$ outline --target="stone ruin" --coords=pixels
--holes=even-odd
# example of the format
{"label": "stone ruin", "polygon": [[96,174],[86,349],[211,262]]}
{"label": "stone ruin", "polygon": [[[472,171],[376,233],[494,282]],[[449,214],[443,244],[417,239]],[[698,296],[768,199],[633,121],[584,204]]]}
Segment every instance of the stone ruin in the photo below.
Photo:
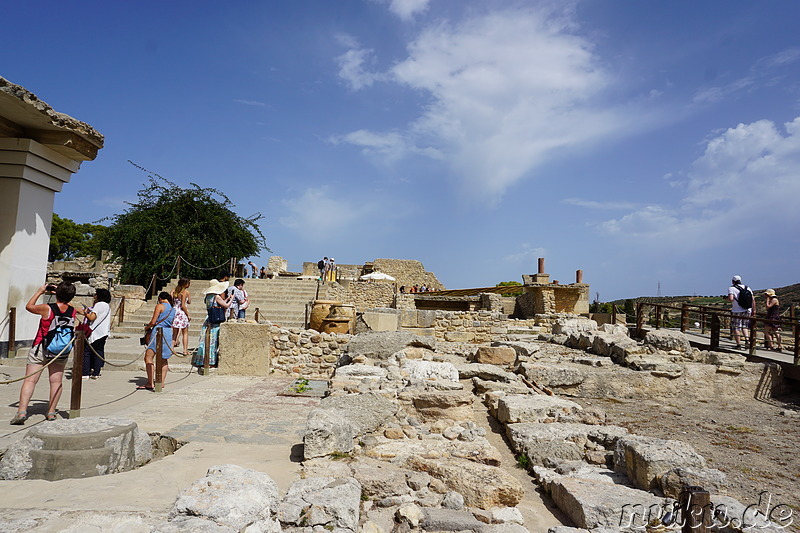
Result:
{"label": "stone ruin", "polygon": [[[475,345],[442,341],[408,332],[367,332],[349,338],[329,383],[328,395],[308,415],[303,444],[303,474],[281,499],[273,481],[265,474],[228,464],[215,467],[178,497],[167,523],[155,531],[208,531],[377,532],[426,531],[526,532],[523,516],[518,506],[526,491],[538,486],[576,527],[551,527],[550,533],[643,531],[676,512],[676,499],[684,487],[698,485],[709,491],[720,531],[748,531],[744,505],[725,495],[726,475],[710,466],[692,447],[678,440],[665,440],[632,434],[625,428],[608,424],[602,409],[581,407],[574,399],[597,396],[627,398],[652,397],[715,397],[752,392],[767,366],[746,362],[741,356],[696,350],[681,333],[655,331],[639,342],[629,337],[625,328],[575,317],[559,319],[549,333]],[[500,465],[501,451],[488,440],[487,412],[496,421],[519,462],[529,472],[533,485],[527,487]],[[780,376],[775,374],[772,388],[780,386]],[[764,530],[779,531],[775,523]]]}

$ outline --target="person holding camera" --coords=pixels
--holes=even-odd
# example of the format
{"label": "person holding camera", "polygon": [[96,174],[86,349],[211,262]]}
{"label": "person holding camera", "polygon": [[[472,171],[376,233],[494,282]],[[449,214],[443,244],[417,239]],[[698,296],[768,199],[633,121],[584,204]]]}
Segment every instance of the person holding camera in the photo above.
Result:
{"label": "person holding camera", "polygon": [[[75,318],[77,314],[85,314],[68,304],[75,297],[76,289],[72,283],[62,282],[58,286],[44,285],[37,290],[26,304],[26,310],[31,313],[40,315],[39,325],[26,362],[26,377],[22,383],[17,413],[11,420],[11,425],[23,425],[29,416],[27,410],[34,391],[44,367],[47,366],[49,375],[49,401],[45,417],[48,422],[56,420],[58,402],[62,393],[64,368],[73,344],[68,343],[62,348],[56,350],[53,340],[56,326],[74,339]],[[54,294],[57,302],[48,304],[36,302],[44,294]]]}

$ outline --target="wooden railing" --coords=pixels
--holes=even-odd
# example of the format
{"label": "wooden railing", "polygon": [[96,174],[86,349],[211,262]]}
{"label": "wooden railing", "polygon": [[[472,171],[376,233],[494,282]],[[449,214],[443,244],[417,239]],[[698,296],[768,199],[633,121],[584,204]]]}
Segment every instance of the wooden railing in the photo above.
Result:
{"label": "wooden railing", "polygon": [[[687,304],[679,306],[645,302],[637,302],[636,313],[636,327],[637,335],[641,337],[646,318],[650,317],[650,313],[645,313],[645,308],[650,307],[656,311],[651,324],[657,329],[664,327],[679,327],[681,332],[686,332],[694,329],[699,330],[699,334],[705,335],[707,331],[710,336],[710,347],[714,349],[719,348],[720,335],[723,328],[730,329],[731,320],[741,317],[720,308]],[[794,317],[794,311],[792,307],[789,319],[773,320],[757,316],[745,320],[750,320],[748,347],[750,355],[754,355],[758,331],[765,333],[765,325],[781,326],[781,331],[776,332],[784,342],[786,332],[791,332],[789,345],[794,356],[794,365],[800,364],[800,328],[798,322]],[[669,317],[668,311],[676,311],[675,318]]]}

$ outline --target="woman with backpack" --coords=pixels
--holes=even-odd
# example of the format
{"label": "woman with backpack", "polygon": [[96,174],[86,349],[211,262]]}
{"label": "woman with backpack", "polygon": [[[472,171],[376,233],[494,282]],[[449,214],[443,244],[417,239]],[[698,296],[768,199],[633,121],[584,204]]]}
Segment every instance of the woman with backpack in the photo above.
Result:
{"label": "woman with backpack", "polygon": [[[45,418],[48,422],[56,420],[58,402],[61,397],[64,368],[71,350],[76,322],[76,314],[83,314],[68,304],[75,296],[76,289],[72,283],[62,282],[58,286],[44,285],[37,290],[27,303],[25,308],[30,313],[40,315],[39,326],[27,358],[26,375],[21,387],[17,413],[10,422],[13,425],[23,425],[29,416],[27,410],[30,401],[43,369],[47,365],[49,376],[49,403]],[[56,303],[37,304],[38,299],[46,293],[55,294]]]}

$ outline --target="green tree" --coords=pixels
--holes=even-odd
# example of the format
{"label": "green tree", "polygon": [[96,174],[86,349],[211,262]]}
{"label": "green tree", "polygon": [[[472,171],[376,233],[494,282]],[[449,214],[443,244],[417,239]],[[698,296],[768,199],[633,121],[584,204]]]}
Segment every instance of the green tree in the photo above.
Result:
{"label": "green tree", "polygon": [[636,308],[635,301],[631,299],[626,299],[624,302],[623,311],[627,316],[632,318],[636,316]]}
{"label": "green tree", "polygon": [[[515,287],[523,285],[519,282],[515,281],[504,281],[506,282],[501,282],[496,285],[498,287],[504,287],[506,286],[511,287]],[[502,293],[501,296],[507,297],[518,296],[523,292],[517,289],[518,290],[511,290],[507,292]]]}
{"label": "green tree", "polygon": [[108,229],[104,226],[90,223],[78,224],[67,218],[62,218],[54,213],[52,221],[48,259],[50,261],[69,259],[76,257],[92,256],[99,259],[102,248],[101,243],[102,235]]}
{"label": "green tree", "polygon": [[153,274],[162,277],[175,276],[174,268],[178,256],[182,256],[181,277],[210,278],[218,275],[217,271],[207,269],[225,264],[232,257],[246,257],[255,255],[262,249],[269,251],[258,224],[262,216],[258,214],[245,218],[238,215],[231,209],[235,207],[222,192],[212,188],[202,188],[191,182],[189,188],[183,188],[130,162],[148,175],[148,183],[137,193],[138,199],[123,213],[111,217],[112,222],[102,240],[104,247],[123,259],[123,268],[119,277],[125,283],[137,283],[147,286]]}

